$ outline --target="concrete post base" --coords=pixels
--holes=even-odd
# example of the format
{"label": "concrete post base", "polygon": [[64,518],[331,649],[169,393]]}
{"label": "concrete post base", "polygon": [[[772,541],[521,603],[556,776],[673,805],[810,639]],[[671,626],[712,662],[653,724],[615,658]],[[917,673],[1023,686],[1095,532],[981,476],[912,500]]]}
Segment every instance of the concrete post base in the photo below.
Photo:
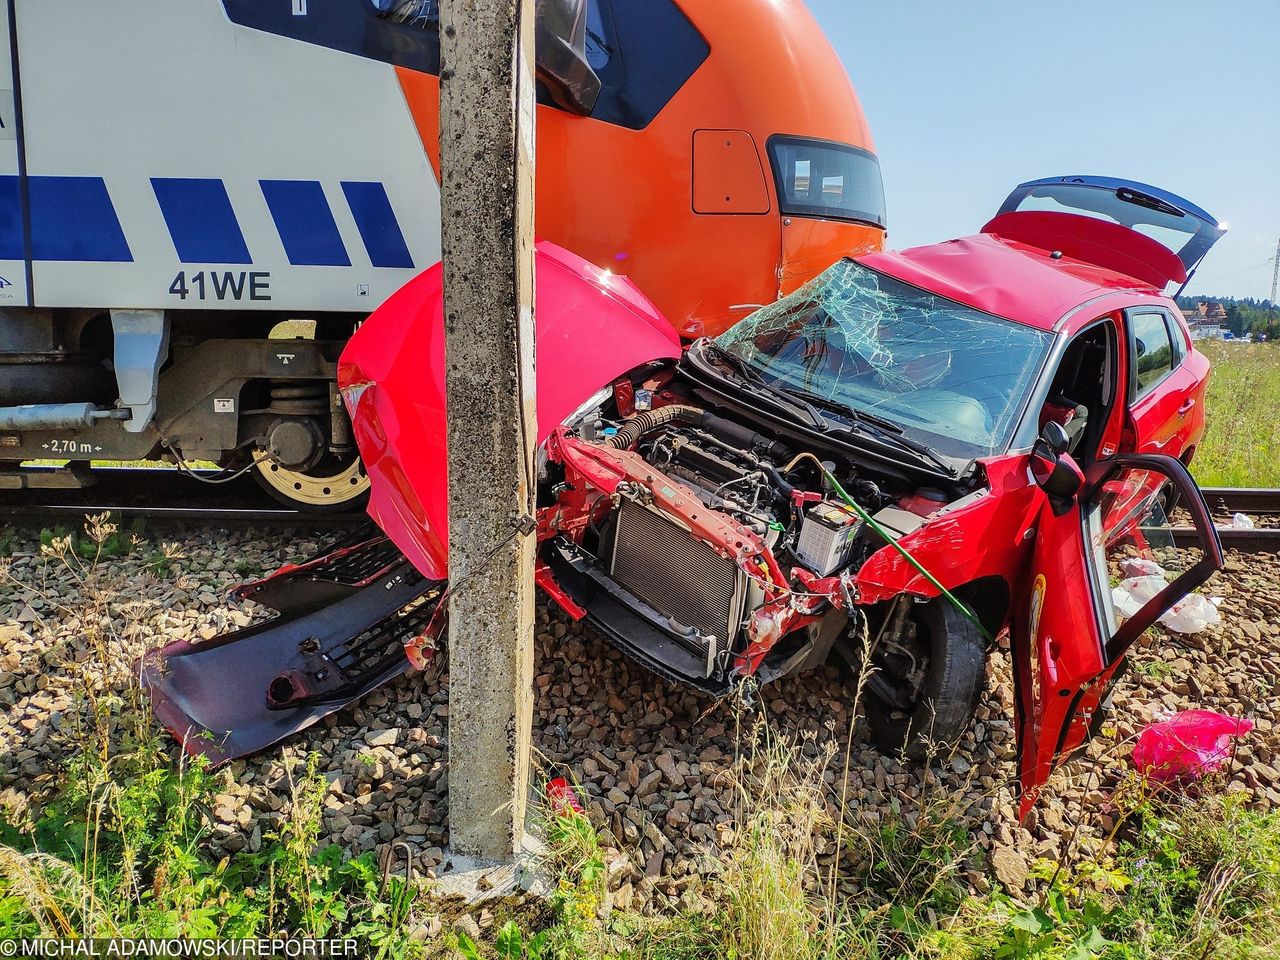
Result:
{"label": "concrete post base", "polygon": [[508,861],[490,861],[460,855],[446,848],[444,860],[435,868],[436,880],[431,888],[434,894],[445,899],[461,899],[469,906],[523,894],[544,897],[549,895],[551,887],[549,879],[542,872],[541,865],[545,847],[538,839],[526,833],[516,850],[514,858]]}

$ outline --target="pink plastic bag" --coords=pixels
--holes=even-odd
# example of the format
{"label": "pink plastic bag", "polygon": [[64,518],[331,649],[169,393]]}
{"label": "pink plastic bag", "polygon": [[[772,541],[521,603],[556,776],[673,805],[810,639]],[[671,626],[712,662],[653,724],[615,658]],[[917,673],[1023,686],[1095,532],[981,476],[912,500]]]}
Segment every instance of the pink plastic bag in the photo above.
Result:
{"label": "pink plastic bag", "polygon": [[573,788],[565,778],[559,777],[550,780],[546,786],[546,794],[552,810],[558,817],[570,817],[576,814],[582,814],[584,809]]}
{"label": "pink plastic bag", "polygon": [[1208,710],[1189,710],[1178,713],[1168,720],[1151,724],[1142,730],[1132,753],[1133,766],[1153,780],[1162,783],[1184,782],[1194,780],[1218,770],[1231,755],[1233,739],[1247,734],[1254,727],[1251,720],[1233,718]]}

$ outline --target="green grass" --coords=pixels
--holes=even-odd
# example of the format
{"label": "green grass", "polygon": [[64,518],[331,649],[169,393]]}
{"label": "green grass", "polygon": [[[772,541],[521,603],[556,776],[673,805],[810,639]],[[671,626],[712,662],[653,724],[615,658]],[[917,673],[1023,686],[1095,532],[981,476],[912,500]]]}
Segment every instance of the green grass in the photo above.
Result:
{"label": "green grass", "polygon": [[1198,483],[1204,486],[1253,487],[1280,487],[1280,344],[1251,344],[1201,340],[1197,345],[1213,364],[1206,400],[1206,432],[1193,462],[1192,470]]}

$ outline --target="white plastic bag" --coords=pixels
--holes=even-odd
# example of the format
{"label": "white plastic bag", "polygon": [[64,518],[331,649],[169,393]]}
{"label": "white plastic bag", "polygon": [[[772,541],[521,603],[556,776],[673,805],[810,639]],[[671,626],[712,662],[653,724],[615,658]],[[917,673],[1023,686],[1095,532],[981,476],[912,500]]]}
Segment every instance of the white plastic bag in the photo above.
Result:
{"label": "white plastic bag", "polygon": [[1179,634],[1194,634],[1221,623],[1221,619],[1216,606],[1210,599],[1199,593],[1192,593],[1180,600],[1161,617],[1160,622],[1168,629]]}
{"label": "white plastic bag", "polygon": [[[1159,622],[1174,633],[1193,634],[1222,623],[1215,603],[1201,594],[1192,593],[1177,602],[1159,618]],[[1149,601],[1169,584],[1163,575],[1130,576],[1113,588],[1113,603],[1117,617],[1126,620],[1133,616]],[[1147,564],[1158,569],[1156,564],[1143,560],[1131,560],[1125,562],[1126,573],[1132,567]]]}
{"label": "white plastic bag", "polygon": [[1113,588],[1113,604],[1117,615],[1126,620],[1134,615],[1151,599],[1168,585],[1164,577],[1159,575],[1146,575],[1127,578]]}
{"label": "white plastic bag", "polygon": [[1121,569],[1126,578],[1151,577],[1159,577],[1166,580],[1165,572],[1159,564],[1149,559],[1138,557],[1131,557],[1121,562]]}
{"label": "white plastic bag", "polygon": [[1235,513],[1232,518],[1230,528],[1235,529],[1253,529],[1255,525],[1254,521],[1244,513]]}

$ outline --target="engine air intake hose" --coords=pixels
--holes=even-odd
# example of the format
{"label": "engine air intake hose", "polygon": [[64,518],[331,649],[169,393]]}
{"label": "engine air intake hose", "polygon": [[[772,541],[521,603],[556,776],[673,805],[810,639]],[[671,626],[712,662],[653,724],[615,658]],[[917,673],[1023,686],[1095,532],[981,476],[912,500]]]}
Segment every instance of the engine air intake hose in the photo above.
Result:
{"label": "engine air intake hose", "polygon": [[701,424],[707,431],[725,441],[749,450],[756,450],[766,456],[779,460],[785,458],[789,451],[785,445],[758,432],[734,422],[707,412],[701,417]]}
{"label": "engine air intake hose", "polygon": [[702,409],[689,405],[672,404],[666,406],[638,413],[631,417],[618,429],[617,433],[607,439],[605,445],[621,449],[629,449],[645,434],[663,425],[678,421],[693,424],[701,423],[704,413]]}

